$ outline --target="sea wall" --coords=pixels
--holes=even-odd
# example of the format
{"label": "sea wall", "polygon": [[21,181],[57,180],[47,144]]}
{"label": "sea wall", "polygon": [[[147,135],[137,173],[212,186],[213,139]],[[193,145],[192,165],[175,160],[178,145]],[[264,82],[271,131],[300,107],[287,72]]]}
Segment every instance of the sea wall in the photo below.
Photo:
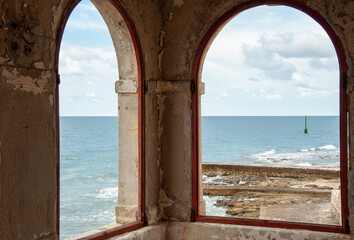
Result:
{"label": "sea wall", "polygon": [[301,178],[325,178],[323,179],[340,178],[340,172],[339,168],[329,168],[311,167],[293,166],[275,165],[253,164],[243,164],[221,163],[202,163],[202,169],[203,173],[208,172],[208,173],[223,174],[255,175],[270,177],[278,177]]}

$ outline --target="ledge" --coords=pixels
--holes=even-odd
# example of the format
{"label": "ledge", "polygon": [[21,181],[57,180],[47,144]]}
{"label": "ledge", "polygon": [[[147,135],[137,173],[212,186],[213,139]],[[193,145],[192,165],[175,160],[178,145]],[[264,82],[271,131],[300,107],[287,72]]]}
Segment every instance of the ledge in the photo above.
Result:
{"label": "ledge", "polygon": [[203,172],[219,172],[236,174],[251,175],[255,175],[271,177],[289,177],[296,178],[311,177],[328,179],[340,177],[340,172],[339,168],[308,167],[298,166],[275,165],[253,164],[243,164],[221,163],[202,163]]}
{"label": "ledge", "polygon": [[342,234],[323,232],[319,232],[304,230],[285,229],[249,226],[234,225],[228,224],[207,223],[197,222],[162,222],[156,225],[149,226],[127,233],[114,237],[108,239],[111,240],[146,240],[150,239],[159,240],[175,240],[186,239],[191,240],[210,239],[214,240],[235,239],[268,239],[287,240],[291,239],[304,240],[309,240],[313,239],[320,240],[348,240],[353,239],[351,235],[347,234]]}

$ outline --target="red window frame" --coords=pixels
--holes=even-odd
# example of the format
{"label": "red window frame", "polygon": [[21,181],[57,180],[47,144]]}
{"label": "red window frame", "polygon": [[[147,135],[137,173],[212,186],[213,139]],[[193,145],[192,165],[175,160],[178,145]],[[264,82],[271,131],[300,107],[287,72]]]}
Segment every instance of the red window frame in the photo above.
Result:
{"label": "red window frame", "polygon": [[[139,195],[139,200],[138,207],[140,211],[140,218],[138,221],[118,227],[113,228],[106,230],[84,237],[77,239],[88,240],[102,240],[130,231],[135,230],[144,226],[145,226],[145,168],[144,164],[145,160],[145,114],[144,88],[143,88],[145,80],[144,77],[144,66],[140,41],[135,27],[134,22],[119,0],[108,0],[117,10],[124,20],[128,28],[135,51],[135,56],[137,61],[138,77],[138,125],[139,156],[139,185],[138,189]],[[59,57],[60,45],[66,24],[69,17],[74,9],[79,3],[82,0],[71,0],[67,5],[62,18],[60,22],[60,26],[57,31],[56,36],[56,51],[54,67],[57,75],[56,97],[56,144],[57,148],[56,155],[56,167],[57,189],[57,205],[56,210],[57,214],[56,225],[56,230],[59,237],[60,231],[60,155],[60,150],[59,145],[60,141],[59,136],[59,70]]]}
{"label": "red window frame", "polygon": [[[192,81],[194,82],[196,90],[192,94],[192,163],[193,185],[193,217],[194,221],[258,226],[283,228],[312,230],[316,231],[344,233],[348,233],[348,201],[347,178],[348,159],[347,144],[347,103],[346,84],[348,67],[347,66],[345,52],[342,42],[333,29],[320,13],[310,8],[304,3],[291,0],[265,0],[261,1],[255,0],[251,0],[233,7],[214,22],[204,35],[197,49],[194,59],[192,73]],[[336,50],[340,71],[339,83],[340,105],[340,172],[341,194],[341,206],[342,218],[341,225],[332,225],[316,224],[269,220],[222,217],[207,216],[199,214],[199,193],[200,189],[199,182],[199,172],[201,167],[199,164],[199,125],[198,121],[200,96],[198,91],[201,65],[204,56],[205,56],[207,47],[213,39],[214,34],[219,30],[232,18],[239,13],[248,9],[263,5],[281,5],[291,7],[306,13],[322,26],[329,36]]]}

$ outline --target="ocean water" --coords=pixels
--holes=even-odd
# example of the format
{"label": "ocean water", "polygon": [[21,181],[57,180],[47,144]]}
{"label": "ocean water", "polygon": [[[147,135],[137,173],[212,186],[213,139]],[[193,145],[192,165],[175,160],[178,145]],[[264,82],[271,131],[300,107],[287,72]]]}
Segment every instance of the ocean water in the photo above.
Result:
{"label": "ocean water", "polygon": [[115,221],[115,206],[117,205],[118,193],[118,122],[117,117],[61,117],[60,120],[60,239],[65,239],[79,234],[88,231],[94,230],[104,225]]}
{"label": "ocean water", "polygon": [[304,134],[305,117],[294,117],[202,117],[202,162],[209,162],[243,163],[258,164],[273,164],[303,166],[334,167],[339,167],[339,116],[312,116],[308,117],[308,134]]}
{"label": "ocean water", "polygon": [[[118,122],[117,117],[60,117],[60,124],[60,230],[61,240],[88,231],[94,230],[115,220],[114,211],[118,196]],[[203,162],[217,162],[267,164],[277,164],[301,166],[339,167],[339,117],[315,117],[309,116],[308,121],[309,134],[304,134],[304,117],[202,117],[202,156]],[[218,212],[220,209],[210,210]]]}

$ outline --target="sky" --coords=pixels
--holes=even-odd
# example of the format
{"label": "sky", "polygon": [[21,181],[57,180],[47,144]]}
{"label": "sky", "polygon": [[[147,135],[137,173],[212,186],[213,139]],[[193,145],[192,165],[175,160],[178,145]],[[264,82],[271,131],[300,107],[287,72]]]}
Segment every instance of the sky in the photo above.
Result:
{"label": "sky", "polygon": [[[278,6],[262,6],[247,10],[237,15],[220,31],[208,50],[203,66],[201,81],[205,82],[206,93],[202,97],[202,115],[207,116],[219,115],[224,116],[254,116],[325,115],[339,115],[339,98],[338,93],[339,77],[338,62],[334,48],[328,36],[319,24],[305,14],[290,7]],[[87,0],[83,0],[73,11],[66,26],[62,40],[59,61],[59,71],[61,76],[60,93],[60,116],[117,116],[117,95],[114,90],[114,84],[118,77],[118,67],[114,47],[106,25],[95,7]]]}
{"label": "sky", "polygon": [[70,16],[64,30],[59,57],[59,70],[61,81],[59,86],[60,112],[60,116],[117,116],[118,108],[117,94],[115,91],[115,82],[119,79],[117,59],[112,40],[107,27],[100,14],[90,1],[84,0],[79,3]]}
{"label": "sky", "polygon": [[263,6],[247,10],[234,17],[219,33],[209,48],[203,65],[202,80],[205,84],[205,93],[202,97],[202,115],[245,116],[339,115],[339,66],[334,47],[327,34],[319,24],[307,15],[293,8],[281,6]]}

